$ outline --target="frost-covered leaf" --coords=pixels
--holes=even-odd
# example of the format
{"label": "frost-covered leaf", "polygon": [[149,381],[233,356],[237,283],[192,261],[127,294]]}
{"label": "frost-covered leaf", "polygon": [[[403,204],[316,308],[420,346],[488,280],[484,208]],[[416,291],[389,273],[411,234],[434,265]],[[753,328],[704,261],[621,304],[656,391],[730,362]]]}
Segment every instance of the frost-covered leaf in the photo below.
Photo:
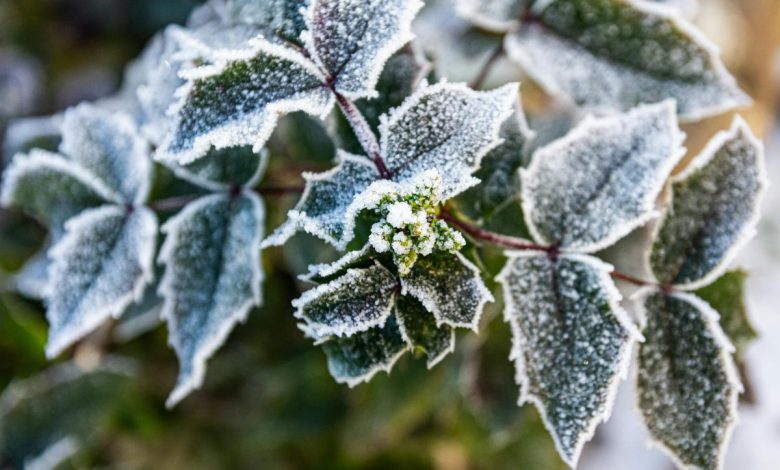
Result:
{"label": "frost-covered leaf", "polygon": [[384,324],[391,313],[398,281],[390,271],[378,264],[363,269],[350,269],[343,276],[308,291],[292,303],[297,310],[295,316],[304,322],[299,326],[308,336],[318,339],[329,336],[349,336]]}
{"label": "frost-covered leaf", "polygon": [[518,24],[525,9],[530,6],[532,0],[457,0],[456,7],[459,15],[477,25],[488,30],[496,32],[504,32],[508,31]]}
{"label": "frost-covered leaf", "polygon": [[370,262],[373,253],[370,245],[366,244],[362,249],[351,251],[332,263],[313,264],[308,267],[308,272],[304,275],[298,277],[303,281],[320,283],[329,281],[333,277],[344,273],[350,268],[366,263]]}
{"label": "frost-covered leaf", "polygon": [[251,186],[261,178],[269,157],[266,151],[262,150],[258,153],[254,152],[250,146],[234,147],[210,151],[205,156],[185,165],[170,164],[171,168],[177,176],[198,186],[213,191],[223,191],[228,190],[232,187],[246,187]]}
{"label": "frost-covered leaf", "polygon": [[164,300],[162,315],[169,327],[169,340],[179,357],[180,371],[176,386],[168,398],[167,406],[173,406],[203,383],[206,361],[221,345],[236,323],[244,321],[252,307],[260,305],[262,276],[259,248],[263,233],[265,211],[262,201],[253,192],[245,192],[234,198],[227,194],[217,194],[204,197],[190,204],[162,227],[167,236],[158,260],[167,267],[158,291]]}
{"label": "frost-covered leaf", "polygon": [[42,300],[48,281],[48,271],[50,263],[47,254],[48,249],[44,248],[27,261],[24,265],[14,276],[14,287],[18,292],[27,297]]}
{"label": "frost-covered leaf", "polygon": [[333,338],[323,343],[323,348],[328,358],[328,369],[337,382],[349,384],[350,388],[363,382],[368,382],[377,372],[382,371],[389,373],[395,362],[407,351],[408,347],[402,336],[395,318],[391,316],[387,320],[384,325],[377,326],[344,338]]}
{"label": "frost-covered leaf", "polygon": [[29,155],[18,154],[6,170],[3,177],[2,205],[6,207],[15,207],[41,220],[50,228],[54,239],[58,239],[67,220],[85,209],[97,206],[106,202],[119,202],[117,195],[100,180],[93,175],[59,155],[40,150],[32,150]]}
{"label": "frost-covered leaf", "polygon": [[759,216],[759,208],[766,182],[763,157],[763,146],[753,135],[743,120],[737,117],[730,131],[719,133],[684,172],[676,176],[672,182],[672,202],[656,234],[650,257],[650,266],[659,282],[694,289],[704,286],[721,275],[737,251],[753,236]]}
{"label": "frost-covered leaf", "polygon": [[347,242],[345,231],[347,223],[346,216],[347,210],[357,195],[364,191],[370,184],[378,178],[378,173],[371,161],[364,157],[354,156],[340,150],[338,154],[340,162],[335,168],[326,172],[316,174],[304,172],[303,177],[307,182],[305,191],[295,208],[288,213],[288,220],[263,242],[263,246],[276,246],[284,244],[295,232],[301,229],[343,249]]}
{"label": "frost-covered leaf", "polygon": [[522,171],[523,205],[530,231],[539,242],[585,252],[592,252],[609,246],[654,216],[655,201],[668,176],[685,151],[681,146],[684,136],[679,130],[672,101],[659,104],[643,106],[624,114],[606,118],[586,120],[567,136],[537,151],[529,168]]}
{"label": "frost-covered leaf", "polygon": [[750,342],[756,339],[758,335],[751,323],[745,303],[745,281],[747,277],[747,272],[737,270],[728,272],[709,285],[696,291],[695,294],[710,305],[720,316],[720,326],[737,349],[738,355],[742,353]]}
{"label": "frost-covered leaf", "polygon": [[322,67],[336,91],[353,99],[377,95],[375,88],[385,61],[412,38],[411,22],[423,4],[420,0],[312,0],[304,18],[309,29],[304,34],[304,41],[315,62]]}
{"label": "frost-covered leaf", "polygon": [[158,158],[185,164],[203,155],[212,147],[219,149],[235,146],[253,145],[256,152],[260,150],[274,129],[279,115],[297,111],[318,115],[326,113],[331,107],[333,100],[331,94],[323,85],[325,78],[306,58],[296,52],[257,38],[243,51],[215,51],[216,65],[200,67],[187,73],[188,83],[179,92],[183,97],[176,110],[177,115],[175,129],[162,145]]}
{"label": "frost-covered leaf", "polygon": [[435,253],[418,260],[409,274],[401,278],[403,293],[417,298],[434,317],[437,325],[468,328],[476,331],[485,303],[495,300],[481,278],[479,269],[459,253]]}
{"label": "frost-covered leaf", "polygon": [[37,148],[52,151],[56,151],[59,145],[62,120],[62,114],[57,114],[50,116],[23,118],[12,120],[7,124],[2,143],[2,155],[9,160],[18,153],[25,153]]}
{"label": "frost-covered leaf", "polygon": [[69,220],[65,225],[66,233],[49,253],[52,263],[49,273],[49,285],[46,292],[47,316],[50,325],[49,338],[46,349],[47,356],[54,357],[109,318],[121,315],[127,306],[139,299],[145,287],[153,277],[152,266],[157,237],[157,220],[155,214],[144,208],[135,208],[131,213],[117,206],[104,206],[87,210]]}
{"label": "frost-covered leaf", "polygon": [[141,137],[135,125],[129,117],[120,113],[111,113],[91,105],[83,104],[66,112],[62,129],[62,143],[59,151],[104,182],[106,186],[122,196],[124,202],[137,204],[145,201],[150,189],[152,165],[147,144]]}
{"label": "frost-covered leaf", "polygon": [[645,342],[639,346],[637,382],[638,404],[646,425],[656,444],[670,454],[681,468],[721,469],[723,456],[736,420],[737,397],[741,387],[730,354],[733,349],[718,324],[718,315],[709,305],[689,293],[667,295],[659,292],[647,291],[640,300],[644,307],[643,330]]}
{"label": "frost-covered leaf", "polygon": [[495,212],[510,200],[518,197],[520,190],[519,168],[527,166],[529,158],[526,151],[535,134],[529,128],[519,102],[515,105],[515,111],[502,125],[500,137],[504,141],[492,150],[482,159],[479,171],[474,174],[480,180],[480,184],[466,191],[462,197],[462,207],[472,219],[483,221],[491,219]]}
{"label": "frost-covered leaf", "polygon": [[526,23],[516,32],[507,36],[505,46],[509,56],[523,67],[528,74],[551,94],[566,97],[579,105],[598,112],[624,111],[640,103],[654,103],[670,98],[676,99],[680,116],[685,120],[696,120],[750,103],[749,98],[739,88],[718,57],[717,50],[701,33],[671,10],[636,0],[545,0],[532,6],[534,20]]}
{"label": "frost-covered leaf", "polygon": [[82,370],[75,364],[70,362],[58,365],[32,378],[12,383],[0,397],[0,454],[5,458],[4,465],[10,465],[14,468],[54,468],[108,424],[112,412],[116,410],[132,385],[133,368],[125,361],[115,358],[107,358],[94,370]]}
{"label": "frost-covered leaf", "polygon": [[222,21],[231,24],[243,23],[254,26],[260,29],[269,40],[276,38],[302,45],[300,38],[301,34],[306,28],[304,17],[304,13],[309,2],[308,0],[229,0],[225,2],[217,2],[213,1],[210,3],[222,3],[221,7]]}
{"label": "frost-covered leaf", "polygon": [[503,285],[505,304],[505,320],[510,323],[514,337],[511,359],[515,360],[520,391],[519,403],[531,402],[538,408],[562,458],[571,466],[575,467],[584,444],[592,437],[597,425],[608,418],[620,378],[626,374],[632,342],[639,335],[619,304],[621,297],[608,274],[612,268],[593,258],[582,255],[564,255],[554,259],[541,252],[510,252],[507,264],[498,279]]}
{"label": "frost-covered leaf", "polygon": [[510,116],[512,107],[518,98],[517,84],[509,84],[493,91],[483,92],[474,91],[462,84],[451,84],[446,82],[421,88],[400,106],[382,118],[380,126],[382,154],[394,181],[400,181],[411,178],[426,170],[436,169],[442,177],[442,198],[447,199],[478,183],[472,174],[477,170],[484,155],[501,143],[499,135],[503,122]]}
{"label": "frost-covered leaf", "polygon": [[124,343],[136,338],[153,329],[160,325],[163,321],[161,314],[163,304],[163,300],[158,293],[160,279],[163,273],[162,267],[158,267],[155,274],[155,282],[148,284],[145,289],[140,299],[128,306],[122,314],[120,319],[113,331],[113,337],[116,342],[120,343]]}
{"label": "frost-covered leaf", "polygon": [[455,336],[454,329],[447,325],[437,326],[435,318],[417,299],[409,296],[400,296],[396,302],[395,315],[403,339],[413,350],[425,355],[427,359],[427,365],[430,370],[448,354],[454,351],[455,343]]}

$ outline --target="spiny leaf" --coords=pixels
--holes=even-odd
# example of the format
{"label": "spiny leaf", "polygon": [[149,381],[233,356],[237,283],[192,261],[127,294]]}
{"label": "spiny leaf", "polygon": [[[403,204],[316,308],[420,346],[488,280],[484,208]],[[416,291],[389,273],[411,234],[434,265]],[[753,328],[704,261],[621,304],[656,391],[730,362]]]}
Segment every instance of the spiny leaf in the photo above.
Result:
{"label": "spiny leaf", "polygon": [[435,366],[448,354],[454,352],[455,342],[455,336],[454,329],[447,325],[437,326],[434,316],[415,298],[403,295],[398,298],[395,308],[395,315],[401,335],[410,348],[414,351],[419,351],[427,357],[427,365],[429,369]]}
{"label": "spiny leaf", "polygon": [[408,348],[404,340],[394,317],[389,317],[384,325],[374,327],[345,338],[333,338],[323,343],[323,348],[328,358],[328,368],[332,376],[340,383],[347,383],[351,388],[363,382],[368,382],[377,372],[382,371],[389,373],[392,367]]}
{"label": "spiny leaf", "polygon": [[292,303],[297,310],[295,316],[304,322],[299,326],[307,335],[315,339],[321,339],[328,336],[350,336],[384,324],[391,313],[398,281],[392,273],[378,263],[364,269],[350,269],[341,277],[306,292]]}
{"label": "spiny leaf", "polygon": [[66,222],[66,233],[49,253],[52,263],[49,273],[49,285],[46,292],[47,316],[50,325],[49,338],[46,351],[48,357],[54,357],[112,316],[117,317],[122,314],[127,306],[139,299],[145,287],[153,277],[152,265],[157,236],[157,220],[155,214],[144,208],[135,208],[131,213],[117,206],[104,206],[87,210]]}
{"label": "spiny leaf", "polygon": [[655,201],[668,176],[685,151],[681,146],[683,135],[679,130],[672,101],[659,104],[643,106],[625,114],[599,119],[588,119],[565,137],[537,151],[529,168],[522,171],[523,207],[530,230],[538,242],[584,252],[592,252],[609,246],[654,216]]}
{"label": "spiny leaf", "polygon": [[738,356],[742,354],[749,343],[756,339],[758,335],[751,323],[744,301],[745,294],[744,290],[747,273],[739,270],[725,273],[712,283],[696,291],[695,294],[710,305],[720,314],[720,326],[736,348]]}
{"label": "spiny leaf", "polygon": [[332,277],[341,275],[349,269],[368,262],[372,259],[373,251],[368,243],[361,249],[348,252],[343,256],[337,260],[331,263],[317,264],[310,265],[308,271],[305,275],[300,275],[299,279],[303,281],[320,283],[329,281]]}
{"label": "spiny leaf", "polygon": [[261,304],[261,284],[263,277],[260,261],[259,246],[263,232],[265,211],[262,201],[253,193],[246,191],[234,198],[227,194],[217,194],[204,197],[190,204],[162,227],[167,237],[160,254],[160,262],[165,264],[166,270],[158,292],[164,300],[162,315],[169,325],[169,340],[179,357],[180,371],[178,380],[166,403],[168,407],[173,406],[195,389],[200,387],[204,378],[206,361],[219,348],[235,325],[245,320],[251,308]]}
{"label": "spiny leaf", "polygon": [[523,67],[528,74],[551,94],[566,97],[579,105],[598,112],[624,111],[640,103],[657,102],[671,97],[677,99],[679,115],[686,121],[697,120],[751,103],[749,99],[739,88],[718,57],[717,50],[700,32],[669,9],[634,0],[546,0],[533,5],[534,21],[525,23],[514,33],[507,36],[505,46],[509,56]]}
{"label": "spiny leaf", "polygon": [[188,83],[180,92],[183,97],[177,111],[178,116],[175,128],[158,153],[158,158],[185,164],[203,155],[212,147],[219,149],[235,146],[253,145],[256,152],[260,150],[274,129],[279,115],[297,111],[318,115],[328,112],[333,102],[331,94],[323,85],[325,79],[311,63],[298,53],[258,38],[250,42],[247,49],[240,51],[215,51],[216,65],[194,69],[187,75]]}
{"label": "spiny leaf", "polygon": [[445,325],[456,327],[470,328],[476,332],[485,303],[495,300],[481,279],[479,269],[459,253],[435,253],[435,254],[419,259],[409,274],[401,278],[403,293],[417,298],[433,316],[437,326]]}
{"label": "spiny leaf", "polygon": [[620,377],[626,374],[632,342],[639,336],[619,304],[620,295],[608,274],[612,268],[591,257],[580,255],[564,255],[554,259],[541,252],[508,253],[509,259],[498,279],[503,286],[505,303],[505,320],[510,323],[514,338],[511,359],[515,361],[520,392],[519,403],[531,402],[538,408],[562,458],[570,467],[575,467],[583,446],[592,436],[597,425],[608,418]]}
{"label": "spiny leaf", "polygon": [[345,234],[347,210],[357,196],[378,178],[377,170],[367,158],[354,156],[340,150],[338,156],[340,163],[333,169],[323,173],[304,173],[303,177],[307,182],[304,193],[295,208],[288,213],[288,220],[263,242],[263,246],[280,246],[301,229],[343,249],[353,234]]}
{"label": "spiny leaf", "polygon": [[63,231],[65,222],[85,209],[97,206],[106,202],[118,202],[118,196],[98,178],[59,155],[41,150],[34,150],[28,155],[18,154],[6,170],[3,178],[2,205],[6,207],[15,207],[41,220],[50,228],[54,239],[58,239]]}
{"label": "spiny leaf", "polygon": [[677,285],[686,289],[695,289],[706,285],[722,274],[738,250],[753,236],[759,216],[758,210],[767,184],[763,158],[763,147],[741,118],[736,118],[730,131],[719,133],[684,172],[676,176],[672,182],[672,202],[657,231],[650,256],[650,264],[654,274],[661,283]]}
{"label": "spiny leaf", "polygon": [[130,118],[124,114],[109,112],[88,104],[83,104],[66,112],[62,129],[62,144],[59,151],[104,182],[106,186],[122,196],[124,202],[135,204],[145,202],[150,189],[152,165],[147,144],[140,136],[137,128]]}
{"label": "spiny leaf", "polygon": [[457,11],[460,16],[485,29],[495,32],[506,32],[510,30],[518,24],[525,9],[529,7],[532,2],[531,0],[456,0],[456,7]]}
{"label": "spiny leaf", "polygon": [[445,82],[419,89],[399,107],[382,117],[380,127],[382,155],[394,181],[400,181],[411,178],[425,170],[436,169],[443,178],[442,190],[444,201],[479,182],[471,175],[478,169],[484,155],[501,143],[499,135],[502,124],[510,115],[512,107],[518,98],[516,84],[510,84],[489,92],[476,92],[461,84],[451,84]]}
{"label": "spiny leaf", "polygon": [[54,468],[78,450],[80,446],[108,424],[112,412],[116,410],[132,385],[133,368],[125,361],[118,358],[105,358],[100,365],[92,370],[82,370],[75,364],[70,362],[58,365],[32,378],[11,384],[0,397],[0,452],[14,468]]}
{"label": "spiny leaf", "polygon": [[639,346],[637,382],[638,403],[646,425],[656,444],[668,453],[681,468],[721,469],[723,456],[736,420],[737,395],[741,388],[730,354],[734,350],[718,325],[718,315],[709,305],[691,294],[667,294],[647,290],[639,299],[644,308],[643,331],[645,342]]}
{"label": "spiny leaf", "polygon": [[375,88],[385,61],[412,38],[411,22],[423,4],[420,0],[312,0],[304,18],[309,29],[304,34],[304,41],[315,62],[324,70],[336,91],[353,99],[376,96]]}
{"label": "spiny leaf", "polygon": [[209,151],[205,156],[183,166],[171,164],[171,168],[177,176],[205,189],[212,191],[226,191],[233,187],[251,187],[261,178],[267,164],[268,154],[264,149],[257,153],[248,146]]}

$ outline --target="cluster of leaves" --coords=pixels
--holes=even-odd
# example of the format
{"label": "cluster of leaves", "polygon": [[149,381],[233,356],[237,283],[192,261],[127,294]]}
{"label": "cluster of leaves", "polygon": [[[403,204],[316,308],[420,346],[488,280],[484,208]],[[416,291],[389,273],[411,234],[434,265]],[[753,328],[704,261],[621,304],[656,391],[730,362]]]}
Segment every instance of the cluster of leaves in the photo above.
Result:
{"label": "cluster of leaves", "polygon": [[[36,149],[17,155],[5,174],[2,202],[38,217],[50,227],[50,250],[36,261],[38,294],[45,299],[50,327],[46,354],[53,359],[110,318],[158,315],[168,323],[169,341],[180,359],[180,375],[167,403],[174,405],[202,384],[207,360],[262,299],[260,248],[282,245],[298,232],[306,232],[347,253],[334,262],[312,265],[300,280],[317,285],[292,302],[301,331],[324,349],[332,377],[353,386],[391,368],[406,351],[425,358],[430,369],[455,349],[456,328],[478,330],[485,305],[494,300],[476,245],[486,241],[502,247],[503,268],[499,275],[521,400],[537,406],[563,460],[573,468],[597,425],[608,417],[620,378],[626,374],[633,346],[639,341],[637,377],[640,410],[654,439],[684,467],[718,468],[733,424],[739,387],[728,341],[711,306],[691,292],[715,282],[754,229],[764,181],[761,146],[739,118],[730,131],[718,135],[686,171],[667,181],[685,153],[677,119],[694,120],[743,104],[747,99],[702,36],[670,10],[631,0],[491,0],[458,2],[458,12],[475,25],[503,35],[502,47],[542,88],[602,117],[587,117],[561,139],[539,143],[525,121],[515,83],[484,92],[444,80],[428,84],[429,66],[412,40],[412,21],[422,5],[418,0],[212,0],[194,12],[186,27],[171,26],[159,34],[127,72],[123,89],[114,97],[65,112],[57,152]],[[337,105],[342,115],[329,118],[338,146],[336,167],[322,173],[304,173],[305,190],[285,221],[266,237],[261,183],[268,161],[264,149],[282,116],[298,112],[327,118]],[[653,277],[636,297],[643,313],[638,328],[621,306],[611,267],[594,256],[657,216],[656,202],[666,187],[669,198],[648,256]],[[162,184],[186,188],[184,208],[160,226],[156,213],[168,210],[151,192]],[[73,444],[64,435],[28,455],[63,451]],[[455,207],[486,228],[504,223],[511,238],[465,222]],[[474,238],[468,247],[458,227]]]}

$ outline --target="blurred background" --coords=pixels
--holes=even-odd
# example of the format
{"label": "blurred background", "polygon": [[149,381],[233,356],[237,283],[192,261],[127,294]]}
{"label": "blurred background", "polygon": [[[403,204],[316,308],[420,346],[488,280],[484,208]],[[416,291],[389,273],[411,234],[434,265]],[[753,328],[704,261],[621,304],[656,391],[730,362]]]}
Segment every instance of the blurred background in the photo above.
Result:
{"label": "blurred background", "polygon": [[[390,376],[381,373],[370,383],[351,390],[334,382],[327,373],[324,354],[297,331],[290,303],[301,287],[294,278],[308,264],[335,256],[323,244],[298,236],[285,247],[263,253],[266,272],[265,305],[238,327],[210,362],[205,385],[171,412],[162,405],[176,378],[177,360],[167,344],[165,327],[146,317],[102,328],[74,350],[74,360],[53,364],[44,359],[46,324],[41,303],[19,293],[23,281],[16,273],[45,243],[45,228],[20,214],[3,210],[0,214],[0,391],[24,380],[30,403],[22,416],[25,429],[6,430],[0,449],[0,468],[15,468],[21,456],[43,449],[59,436],[74,436],[75,441],[60,441],[64,468],[317,468],[564,469],[533,407],[517,408],[513,366],[509,361],[510,333],[493,304],[479,335],[460,334],[456,353],[429,372],[422,362],[403,357]],[[152,35],[169,23],[183,23],[197,0],[0,0],[0,127],[4,167],[31,126],[17,119],[54,114],[83,100],[95,100],[113,93],[120,88],[124,66],[138,55]],[[777,468],[780,454],[780,184],[775,183],[766,199],[759,234],[736,263],[747,271],[747,308],[759,338],[743,351],[743,372],[749,391],[741,405],[741,418],[726,460],[726,468],[744,470]],[[780,182],[780,0],[702,0],[692,20],[720,47],[726,64],[756,103],[740,112],[766,144],[769,179]],[[634,406],[630,380],[622,387],[611,422],[601,426],[593,442],[585,448],[580,469],[672,469],[672,464],[661,452],[647,449],[645,434]],[[320,123],[298,115],[284,119],[270,150],[306,168],[326,168],[334,149]],[[439,60],[437,72],[454,80],[469,80],[482,62],[482,53],[495,38],[475,36],[452,20],[446,26],[475,44],[475,60]],[[719,130],[727,129],[734,115],[724,115],[685,127],[691,157]],[[550,102],[532,84],[523,82],[524,99],[532,124],[542,127],[561,122],[550,117]],[[489,76],[486,86],[522,78],[520,71],[505,61]],[[295,201],[295,196],[268,200],[272,227]],[[67,380],[86,370],[93,370],[98,357],[107,358],[108,370],[81,380]],[[642,272],[635,257],[609,259],[627,272]],[[428,11],[418,21],[444,21]],[[446,56],[446,44],[437,54]],[[53,145],[42,136],[41,145]]]}

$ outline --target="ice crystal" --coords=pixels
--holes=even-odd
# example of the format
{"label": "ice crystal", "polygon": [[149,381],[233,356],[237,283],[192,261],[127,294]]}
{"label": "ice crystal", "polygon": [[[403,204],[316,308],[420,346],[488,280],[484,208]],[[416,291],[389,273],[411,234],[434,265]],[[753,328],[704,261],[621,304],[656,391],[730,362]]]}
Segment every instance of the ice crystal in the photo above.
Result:
{"label": "ice crystal", "polygon": [[684,152],[682,146],[683,135],[678,129],[673,103],[665,102],[660,104],[643,106],[625,114],[606,118],[587,120],[566,136],[537,151],[529,168],[522,171],[523,205],[530,231],[538,241],[582,252],[592,252],[607,247],[653,217],[655,201],[666,179]]}
{"label": "ice crystal", "polygon": [[656,234],[650,257],[650,265],[659,282],[675,284],[693,290],[707,284],[722,274],[738,249],[753,236],[759,215],[758,211],[764,189],[767,185],[764,167],[762,145],[753,135],[743,120],[737,117],[730,131],[722,132],[715,137],[687,169],[673,179],[671,204]]}
{"label": "ice crystal", "polygon": [[598,112],[609,112],[625,110],[640,103],[653,103],[672,97],[677,100],[680,117],[686,120],[696,120],[747,104],[751,101],[739,88],[718,57],[716,48],[693,27],[670,10],[646,2],[615,0],[550,0],[534,4],[535,21],[521,26],[518,31],[507,36],[505,44],[508,55],[523,67],[528,74],[551,94],[568,98],[577,104]]}
{"label": "ice crystal", "polygon": [[637,381],[638,405],[654,443],[669,453],[682,468],[718,469],[722,467],[723,455],[736,421],[737,396],[741,388],[730,354],[733,348],[718,325],[718,315],[709,305],[691,294],[667,294],[646,290],[639,298],[644,310],[642,322],[645,342],[639,346]]}
{"label": "ice crystal", "polygon": [[613,268],[593,258],[582,255],[566,255],[553,259],[546,253],[538,252],[509,253],[507,264],[498,279],[503,284],[505,304],[505,319],[510,324],[514,338],[511,358],[515,361],[520,392],[519,404],[531,402],[538,408],[562,458],[571,466],[575,467],[584,444],[592,437],[597,425],[609,416],[619,379],[626,374],[631,346],[638,333],[619,304],[621,297],[608,274]]}
{"label": "ice crystal", "polygon": [[262,201],[252,192],[244,191],[237,198],[224,193],[204,197],[186,206],[184,210],[166,223],[163,229],[167,237],[160,254],[160,262],[165,264],[166,268],[159,290],[160,295],[164,300],[162,315],[168,323],[170,342],[176,350],[180,363],[180,372],[176,387],[171,393],[166,405],[172,406],[202,384],[206,361],[224,341],[236,323],[244,321],[252,307],[260,304],[262,275],[258,249],[263,233],[265,211]]}

